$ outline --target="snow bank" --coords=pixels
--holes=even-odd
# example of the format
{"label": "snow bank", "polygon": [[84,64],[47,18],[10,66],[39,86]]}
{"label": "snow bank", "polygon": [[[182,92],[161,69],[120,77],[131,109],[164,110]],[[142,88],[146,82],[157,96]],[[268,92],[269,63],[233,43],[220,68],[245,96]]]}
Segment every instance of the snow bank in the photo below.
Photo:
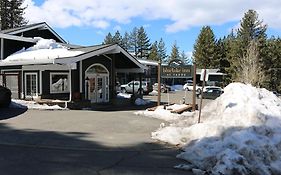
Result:
{"label": "snow bank", "polygon": [[181,165],[177,168],[192,169],[194,173],[223,174],[259,174],[263,175],[272,174],[281,174],[281,100],[271,92],[264,89],[260,89],[247,85],[239,83],[233,83],[226,87],[222,95],[204,108],[202,112],[202,123],[197,124],[195,115],[186,120],[176,121],[171,124],[152,133],[152,138],[175,144],[179,144],[184,145],[183,151],[178,157],[187,160],[191,164]]}
{"label": "snow bank", "polygon": [[8,107],[12,108],[27,109],[47,110],[64,110],[67,108],[63,108],[57,105],[50,106],[46,104],[42,104],[42,105],[35,102],[36,101],[31,101],[17,100],[13,99],[11,102],[10,106]]}
{"label": "snow bank", "polygon": [[27,49],[23,48],[23,49],[9,56],[4,60],[1,62],[6,63],[15,63],[13,62],[24,64],[32,64],[41,63],[39,64],[48,63],[53,63],[54,59],[62,57],[69,57],[79,55],[85,52],[80,51],[72,51],[68,50],[68,48],[61,45],[54,40],[50,39],[36,38],[38,40],[36,44],[33,46]]}

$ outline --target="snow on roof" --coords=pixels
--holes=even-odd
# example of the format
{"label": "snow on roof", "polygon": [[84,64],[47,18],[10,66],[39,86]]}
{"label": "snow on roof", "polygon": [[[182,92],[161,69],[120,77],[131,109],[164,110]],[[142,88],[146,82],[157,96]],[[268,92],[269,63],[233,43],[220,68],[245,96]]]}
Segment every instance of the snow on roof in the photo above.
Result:
{"label": "snow on roof", "polygon": [[[281,174],[281,151],[280,147],[281,141],[281,99],[276,96],[271,92],[265,89],[256,88],[250,85],[246,85],[241,83],[232,83],[225,88],[223,94],[204,108],[202,112],[201,123],[197,124],[198,113],[189,114],[185,113],[181,115],[189,115],[190,117],[173,121],[170,126],[163,127],[152,133],[152,138],[175,144],[179,144],[184,145],[184,151],[176,157],[187,160],[191,164],[180,165],[176,167],[187,169],[204,174],[226,174],[230,175],[239,174]],[[171,115],[171,119],[175,119],[175,115]]]}
{"label": "snow on roof", "polygon": [[37,37],[39,38],[35,38],[38,42],[33,46],[27,49],[23,48],[23,49],[9,56],[5,59],[0,62],[0,65],[17,65],[38,64],[52,64],[56,58],[67,57],[71,57],[79,55],[85,53],[81,51],[71,51],[66,47],[61,45],[54,40],[52,39],[45,39],[41,38]]}
{"label": "snow on roof", "polygon": [[155,61],[149,60],[138,59],[138,61],[142,64],[147,65],[151,65],[156,66],[159,64]]}

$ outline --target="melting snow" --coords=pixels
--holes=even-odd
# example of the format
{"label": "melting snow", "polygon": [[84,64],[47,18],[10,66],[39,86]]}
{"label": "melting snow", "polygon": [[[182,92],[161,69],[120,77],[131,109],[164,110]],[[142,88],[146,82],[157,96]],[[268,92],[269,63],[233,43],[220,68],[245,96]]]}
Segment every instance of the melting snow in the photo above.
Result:
{"label": "melting snow", "polygon": [[17,100],[13,99],[11,102],[11,103],[9,107],[12,108],[29,109],[52,110],[64,110],[67,108],[63,108],[57,105],[50,106],[46,104],[42,104],[42,105],[37,103],[34,101]]}
{"label": "melting snow", "polygon": [[[190,113],[189,117],[181,117],[187,114],[185,113],[176,116],[166,111],[164,119],[171,122],[170,126],[160,128],[156,131],[152,133],[152,138],[175,144],[179,144],[183,146],[183,152],[176,157],[187,160],[188,164],[176,166],[180,168],[192,170],[195,174],[216,174],[214,175],[225,174],[231,175],[238,174],[259,174],[263,175],[276,174],[281,174],[281,99],[276,96],[271,92],[266,90],[239,83],[233,83],[224,88],[224,94],[205,107],[202,112],[201,124],[196,123],[197,119],[198,113]],[[148,113],[147,111],[138,114],[159,118],[159,111]]]}
{"label": "melting snow", "polygon": [[54,59],[62,57],[69,57],[79,55],[83,53],[84,52],[78,51],[72,51],[68,50],[68,48],[61,45],[54,40],[52,39],[34,38],[38,40],[36,44],[33,46],[27,49],[23,48],[23,49],[7,57],[5,60],[1,61],[3,65],[4,64],[11,64],[15,63],[20,64],[40,64],[53,63]]}

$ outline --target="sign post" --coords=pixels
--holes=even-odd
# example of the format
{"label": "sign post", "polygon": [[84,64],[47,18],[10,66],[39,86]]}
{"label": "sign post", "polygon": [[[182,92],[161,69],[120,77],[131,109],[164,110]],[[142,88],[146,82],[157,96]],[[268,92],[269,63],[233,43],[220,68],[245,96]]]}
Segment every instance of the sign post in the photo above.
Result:
{"label": "sign post", "polygon": [[157,105],[160,106],[161,100],[161,63],[159,60],[158,67],[158,96]]}
{"label": "sign post", "polygon": [[195,111],[196,109],[196,63],[194,63],[193,72],[193,89],[192,93],[193,91],[192,95],[193,93],[192,100],[193,98],[192,103],[192,111]]}
{"label": "sign post", "polygon": [[203,74],[202,73],[200,79],[204,80],[203,81],[201,92],[200,104],[199,115],[198,119],[198,123],[200,123],[201,114],[202,106],[203,96],[203,92],[205,84],[205,81],[209,80],[208,79],[208,75],[206,69],[204,69],[202,70]]}

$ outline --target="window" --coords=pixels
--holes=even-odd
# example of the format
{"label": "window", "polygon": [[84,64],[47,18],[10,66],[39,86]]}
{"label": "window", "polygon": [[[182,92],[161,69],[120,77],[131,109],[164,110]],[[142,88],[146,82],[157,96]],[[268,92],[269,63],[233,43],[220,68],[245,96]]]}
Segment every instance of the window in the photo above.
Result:
{"label": "window", "polygon": [[50,73],[50,92],[53,93],[68,93],[69,91],[69,74],[67,73]]}

